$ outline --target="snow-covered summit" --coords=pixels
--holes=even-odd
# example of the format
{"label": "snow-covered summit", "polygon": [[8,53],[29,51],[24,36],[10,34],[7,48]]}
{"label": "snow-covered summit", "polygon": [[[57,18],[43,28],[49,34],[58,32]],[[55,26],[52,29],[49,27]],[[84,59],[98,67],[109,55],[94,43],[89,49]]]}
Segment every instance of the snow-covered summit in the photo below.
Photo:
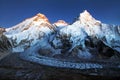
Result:
{"label": "snow-covered summit", "polygon": [[80,14],[79,19],[81,24],[85,25],[89,25],[92,24],[90,25],[97,24],[95,25],[100,24],[102,23],[94,18],[93,17],[86,9],[84,12]]}
{"label": "snow-covered summit", "polygon": [[60,26],[65,26],[70,25],[68,23],[63,20],[58,20],[58,21],[53,24],[53,25]]}
{"label": "snow-covered summit", "polygon": [[120,47],[118,46],[120,43],[119,26],[111,25],[100,22],[102,21],[97,20],[86,10],[82,13],[80,13],[79,19],[70,26],[76,26],[80,25],[79,26],[82,30],[83,31],[89,36],[92,37],[96,38],[103,41],[106,45],[118,51],[119,53],[120,51]]}
{"label": "snow-covered summit", "polygon": [[45,27],[46,26],[50,28],[52,27],[49,21],[45,15],[38,13],[38,14],[31,18],[29,18],[18,24],[10,28],[7,28],[6,30],[8,34],[10,34],[14,33],[12,34],[22,32],[29,29],[29,28],[33,27],[37,28],[35,27],[39,28],[40,26],[44,26]]}
{"label": "snow-covered summit", "polygon": [[22,22],[17,25],[14,26],[10,28],[7,28],[5,34],[8,38],[12,40],[11,42],[13,43],[14,49],[13,47],[14,51],[19,51],[17,52],[22,51],[23,51],[33,45],[37,43],[38,40],[46,36],[46,37],[50,36],[48,35],[53,32],[53,28],[54,28],[45,15],[38,13],[40,14],[38,14],[31,18],[27,19],[26,20]]}
{"label": "snow-covered summit", "polygon": [[49,24],[49,22],[48,18],[43,14],[39,13],[35,16],[33,17],[35,17],[34,20],[34,21],[38,22],[41,21],[48,22]]}
{"label": "snow-covered summit", "polygon": [[[75,49],[76,51],[75,53],[79,55],[79,57],[85,57],[89,58],[91,57],[91,53],[93,54],[94,52],[94,54],[98,53],[99,54],[103,53],[107,54],[111,54],[112,52],[111,53],[107,51],[111,51],[109,50],[112,49],[118,52],[119,54],[120,52],[120,39],[119,30],[119,26],[115,26],[102,23],[100,22],[102,21],[97,20],[94,18],[93,18],[91,14],[85,10],[82,14],[81,12],[79,19],[77,20],[72,24],[62,28],[63,29],[60,29],[53,41],[53,45],[57,48],[62,47],[66,45],[69,45],[64,48],[65,49],[67,49],[70,53],[74,52]],[[99,51],[100,48],[99,47],[103,46],[101,45],[107,46],[106,51],[102,50]],[[60,44],[61,42],[62,44],[62,45]],[[101,51],[102,51],[104,52],[99,52]],[[113,53],[115,54],[114,51]],[[93,46],[94,44],[94,48]],[[98,47],[99,49],[97,49]],[[101,48],[103,49],[105,48]],[[80,48],[82,49],[79,49]]]}

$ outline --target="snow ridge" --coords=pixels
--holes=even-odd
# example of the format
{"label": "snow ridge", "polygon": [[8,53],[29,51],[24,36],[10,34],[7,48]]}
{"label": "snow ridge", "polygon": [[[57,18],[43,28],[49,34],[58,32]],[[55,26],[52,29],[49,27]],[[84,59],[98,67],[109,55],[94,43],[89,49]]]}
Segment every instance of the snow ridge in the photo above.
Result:
{"label": "snow ridge", "polygon": [[[6,29],[7,32],[5,34],[12,42],[14,46],[13,51],[16,52],[23,52],[25,54],[29,53],[29,55],[25,55],[29,57],[30,57],[30,55],[36,56],[34,54],[38,53],[42,54],[46,53],[47,55],[51,55],[53,56],[57,54],[70,54],[78,56],[79,58],[83,58],[88,59],[93,57],[93,53],[97,54],[98,52],[99,54],[99,48],[97,47],[93,47],[94,44],[94,46],[98,46],[102,44],[105,45],[103,46],[108,48],[106,49],[111,49],[117,51],[117,53],[120,53],[120,28],[119,26],[115,26],[102,23],[101,21],[97,20],[94,18],[92,16],[86,9],[83,13],[81,13],[77,21],[76,20],[73,24],[69,25],[66,22],[62,21],[58,21],[57,23],[51,24],[45,15],[41,14],[40,13],[35,16],[31,18],[27,19],[21,23],[13,27]],[[101,42],[102,43],[98,45],[99,42]],[[93,45],[91,45],[92,42]],[[62,27],[57,27],[60,26]],[[104,49],[103,52],[104,54]]]}

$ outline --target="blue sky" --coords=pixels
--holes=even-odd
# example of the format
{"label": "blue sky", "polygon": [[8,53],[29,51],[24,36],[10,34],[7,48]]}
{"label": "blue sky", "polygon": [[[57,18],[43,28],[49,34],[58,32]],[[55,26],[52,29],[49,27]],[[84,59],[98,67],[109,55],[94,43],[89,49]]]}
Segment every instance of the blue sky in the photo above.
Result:
{"label": "blue sky", "polygon": [[37,14],[38,13],[42,13],[46,15],[49,19],[51,23],[55,22],[60,19],[62,19],[69,23],[71,23],[74,19],[75,17],[79,15],[79,13],[83,12],[84,10],[88,10],[96,19],[100,20],[105,23],[112,24],[120,24],[120,0],[0,0],[0,26],[6,27],[10,27],[15,25],[19,23],[24,20],[24,19],[29,18]]}

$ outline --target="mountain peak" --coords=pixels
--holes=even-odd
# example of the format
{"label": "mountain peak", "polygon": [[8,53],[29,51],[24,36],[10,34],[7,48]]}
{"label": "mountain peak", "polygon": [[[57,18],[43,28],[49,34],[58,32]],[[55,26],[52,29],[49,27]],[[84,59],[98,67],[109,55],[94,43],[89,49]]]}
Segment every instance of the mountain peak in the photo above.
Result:
{"label": "mountain peak", "polygon": [[91,14],[86,10],[83,11],[85,12],[81,13],[87,16],[91,16]]}
{"label": "mountain peak", "polygon": [[81,12],[79,19],[82,24],[86,24],[91,23],[95,24],[96,23],[101,23],[101,22],[97,20],[86,10],[82,13]]}
{"label": "mountain peak", "polygon": [[69,24],[63,20],[58,20],[58,21],[54,23],[54,25],[59,26],[67,26]]}
{"label": "mountain peak", "polygon": [[6,29],[7,31],[5,32],[14,33],[22,33],[20,32],[26,31],[32,28],[37,29],[35,28],[48,27],[50,29],[52,29],[53,26],[51,24],[48,19],[44,14],[38,13],[38,14],[32,17],[27,19],[20,23],[10,28]]}
{"label": "mountain peak", "polygon": [[79,17],[81,21],[83,20],[87,21],[91,21],[94,20],[94,19],[90,13],[86,10],[84,12],[80,14],[80,17]]}
{"label": "mountain peak", "polygon": [[49,22],[48,18],[43,14],[39,13],[35,16],[35,17],[33,21],[38,21],[36,22],[43,20],[41,21]]}

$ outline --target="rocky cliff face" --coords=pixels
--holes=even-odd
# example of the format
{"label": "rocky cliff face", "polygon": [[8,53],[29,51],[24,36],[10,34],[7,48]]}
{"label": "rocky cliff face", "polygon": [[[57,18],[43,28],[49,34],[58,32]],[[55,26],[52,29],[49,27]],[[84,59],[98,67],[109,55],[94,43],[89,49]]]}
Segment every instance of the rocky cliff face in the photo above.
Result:
{"label": "rocky cliff face", "polygon": [[5,32],[5,29],[4,28],[0,28],[0,59],[4,58],[6,56],[10,53],[12,52],[12,45],[8,39],[4,34],[3,36],[3,32]]}

